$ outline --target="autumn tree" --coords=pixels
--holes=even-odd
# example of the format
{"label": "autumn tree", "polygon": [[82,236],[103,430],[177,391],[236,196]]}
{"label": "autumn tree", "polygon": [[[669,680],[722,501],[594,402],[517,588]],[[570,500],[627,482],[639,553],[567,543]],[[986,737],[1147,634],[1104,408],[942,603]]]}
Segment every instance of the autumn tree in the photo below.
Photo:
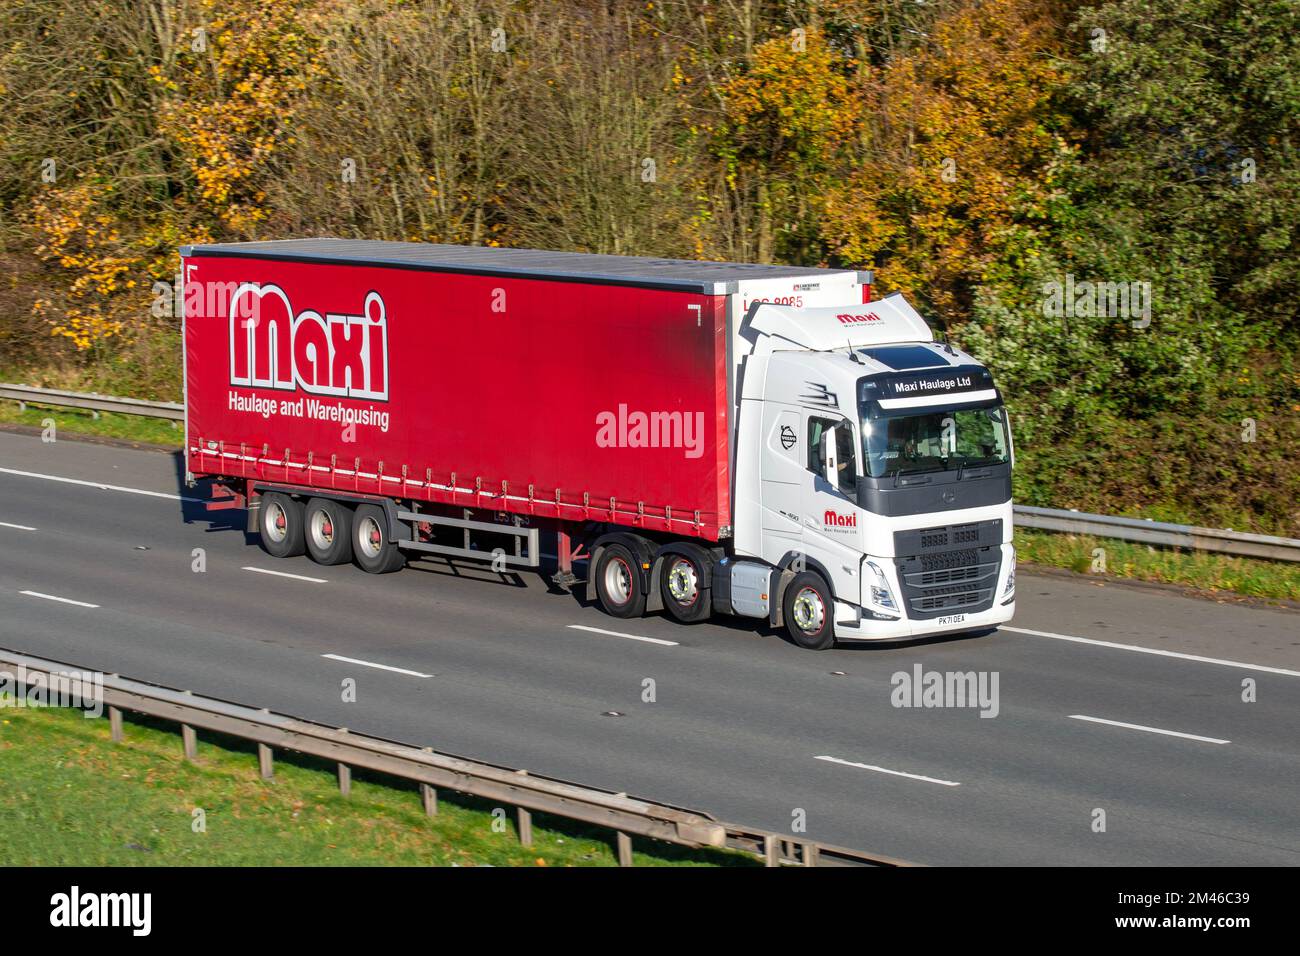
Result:
{"label": "autumn tree", "polygon": [[823,194],[822,238],[838,261],[875,266],[882,289],[902,291],[935,311],[944,323],[966,317],[976,288],[999,259],[1029,209],[1051,196],[1053,160],[1069,148],[1065,120],[1052,104],[1065,76],[1053,56],[1063,27],[1053,6],[1032,0],[987,0],[958,6],[934,21],[927,38],[908,45],[899,55],[858,72],[854,92],[861,100],[861,124],[851,167]]}

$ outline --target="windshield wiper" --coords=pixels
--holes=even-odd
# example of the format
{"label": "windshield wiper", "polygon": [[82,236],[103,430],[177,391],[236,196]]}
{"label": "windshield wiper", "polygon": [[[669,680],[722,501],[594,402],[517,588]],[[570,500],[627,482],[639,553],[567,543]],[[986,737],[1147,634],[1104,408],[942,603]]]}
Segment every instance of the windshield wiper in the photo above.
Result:
{"label": "windshield wiper", "polygon": [[892,472],[896,488],[900,478],[906,476],[913,476],[945,471],[947,469],[943,466],[935,466],[935,467],[912,469],[905,470],[900,468]]}

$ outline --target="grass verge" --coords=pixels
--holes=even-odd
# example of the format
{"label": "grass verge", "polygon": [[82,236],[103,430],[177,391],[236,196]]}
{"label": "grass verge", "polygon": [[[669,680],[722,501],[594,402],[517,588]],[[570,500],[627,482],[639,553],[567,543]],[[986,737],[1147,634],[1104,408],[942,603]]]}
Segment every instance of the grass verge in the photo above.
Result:
{"label": "grass verge", "polygon": [[57,434],[84,435],[175,446],[179,448],[183,444],[184,430],[180,422],[173,428],[171,421],[137,416],[101,412],[97,420],[89,410],[40,406],[28,404],[25,410],[21,410],[17,402],[10,400],[0,400],[0,423],[22,425],[43,429],[52,418]]}
{"label": "grass verge", "polygon": [[[1212,596],[1220,594],[1228,598],[1235,594],[1270,600],[1300,600],[1300,564],[1255,559],[1218,554],[1155,548],[1143,544],[1104,538],[1019,529],[1014,530],[1018,562],[1066,569],[1099,577],[1116,577],[1184,586]],[[1104,550],[1104,571],[1094,571],[1095,549]]]}
{"label": "grass verge", "polygon": [[[521,847],[516,836],[514,807],[494,815],[491,804],[440,790],[438,815],[425,817],[415,785],[354,771],[351,797],[340,796],[332,763],[277,752],[274,781],[263,781],[258,774],[255,745],[201,732],[197,763],[183,760],[178,727],[134,716],[124,722],[126,743],[112,744],[107,719],[86,719],[79,710],[0,707],[0,766],[4,767],[4,786],[0,788],[0,865],[163,866],[206,865],[258,866],[313,865],[607,866],[617,863],[611,832],[534,814],[533,847]],[[755,865],[748,857],[725,851],[697,851],[640,839],[635,865]],[[203,810],[205,830],[195,833],[195,809]]]}

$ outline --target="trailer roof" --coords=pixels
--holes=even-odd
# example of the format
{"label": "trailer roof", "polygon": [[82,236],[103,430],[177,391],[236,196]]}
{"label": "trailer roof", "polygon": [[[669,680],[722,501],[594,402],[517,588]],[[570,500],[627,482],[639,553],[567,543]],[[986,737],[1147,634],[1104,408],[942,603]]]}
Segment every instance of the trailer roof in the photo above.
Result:
{"label": "trailer roof", "polygon": [[[189,246],[181,248],[181,256],[231,256],[264,259],[394,267],[410,269],[638,286],[710,294],[737,292],[739,281],[844,275],[848,270],[544,251],[540,250],[329,238],[315,238]],[[861,281],[870,282],[870,273],[859,273]]]}

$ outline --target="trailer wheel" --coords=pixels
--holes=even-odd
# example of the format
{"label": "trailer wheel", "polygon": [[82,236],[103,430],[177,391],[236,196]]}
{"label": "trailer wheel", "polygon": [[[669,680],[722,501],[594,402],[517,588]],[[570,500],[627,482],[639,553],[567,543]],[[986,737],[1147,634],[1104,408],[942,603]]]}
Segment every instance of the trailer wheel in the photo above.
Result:
{"label": "trailer wheel", "polygon": [[595,571],[596,577],[597,593],[603,609],[612,616],[622,618],[640,617],[645,613],[646,595],[640,581],[640,576],[636,559],[624,545],[614,543],[605,546]]}
{"label": "trailer wheel", "polygon": [[405,564],[405,557],[397,543],[388,540],[387,518],[383,510],[374,504],[358,504],[352,519],[351,534],[353,561],[363,570],[370,573],[389,573],[401,569]]}
{"label": "trailer wheel", "polygon": [[305,553],[304,518],[304,508],[302,503],[288,495],[278,492],[268,492],[261,496],[259,511],[259,537],[262,548],[270,555],[279,558],[295,557]]}
{"label": "trailer wheel", "polygon": [[311,498],[305,508],[304,535],[308,554],[316,562],[323,565],[339,565],[351,560],[353,551],[352,538],[353,511],[347,504],[332,499]]}
{"label": "trailer wheel", "polygon": [[819,574],[806,571],[797,575],[788,586],[784,596],[783,613],[787,631],[793,642],[803,648],[813,650],[827,649],[834,644],[833,601],[828,587]]}
{"label": "trailer wheel", "polygon": [[663,604],[675,619],[683,623],[693,623],[706,619],[711,613],[711,604],[708,590],[700,586],[703,579],[702,571],[695,560],[686,555],[670,553],[664,556],[660,579],[660,590]]}

